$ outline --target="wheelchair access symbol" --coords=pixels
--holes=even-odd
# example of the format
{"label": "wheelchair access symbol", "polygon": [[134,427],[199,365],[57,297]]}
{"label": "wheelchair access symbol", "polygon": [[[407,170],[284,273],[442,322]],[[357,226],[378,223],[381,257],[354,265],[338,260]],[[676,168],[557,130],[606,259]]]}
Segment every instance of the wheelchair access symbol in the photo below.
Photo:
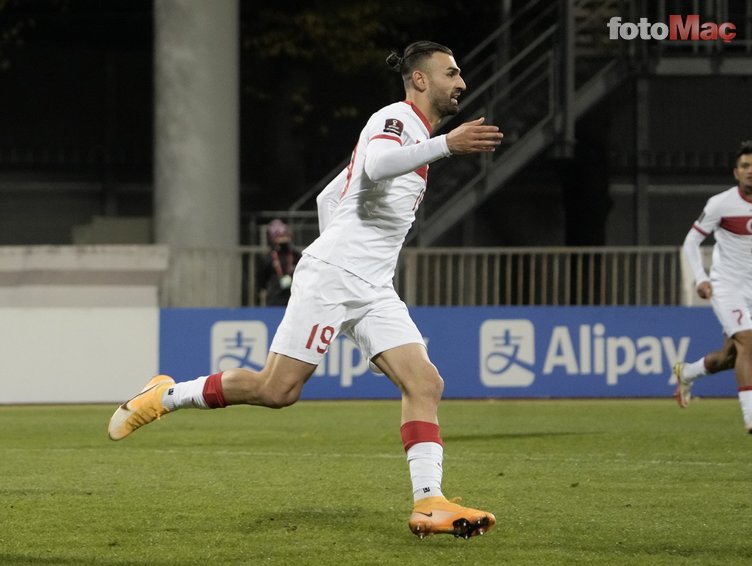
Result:
{"label": "wheelchair access symbol", "polygon": [[534,368],[535,356],[534,326],[530,320],[522,319],[512,320],[487,320],[482,323],[480,329],[480,379],[485,387],[526,387],[532,384],[535,378]]}
{"label": "wheelchair access symbol", "polygon": [[258,371],[264,366],[268,351],[268,331],[266,325],[260,321],[218,321],[211,327],[211,368],[212,373],[234,368],[243,368]]}

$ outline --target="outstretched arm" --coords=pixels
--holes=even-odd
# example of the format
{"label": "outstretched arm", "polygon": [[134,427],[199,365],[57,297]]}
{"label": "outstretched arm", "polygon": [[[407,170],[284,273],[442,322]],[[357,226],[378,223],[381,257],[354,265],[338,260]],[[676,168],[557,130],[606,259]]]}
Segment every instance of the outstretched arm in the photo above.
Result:
{"label": "outstretched arm", "polygon": [[414,145],[400,146],[398,138],[380,137],[372,139],[368,145],[365,163],[365,172],[372,181],[377,182],[402,175],[415,170],[425,165],[452,154],[464,154],[494,151],[501,142],[503,135],[497,126],[483,125],[484,117],[464,123],[448,133]]}
{"label": "outstretched arm", "polygon": [[408,173],[444,157],[451,155],[446,142],[446,134],[412,145],[402,146],[397,138],[374,138],[368,144],[364,167],[366,175],[374,182],[378,182]]}

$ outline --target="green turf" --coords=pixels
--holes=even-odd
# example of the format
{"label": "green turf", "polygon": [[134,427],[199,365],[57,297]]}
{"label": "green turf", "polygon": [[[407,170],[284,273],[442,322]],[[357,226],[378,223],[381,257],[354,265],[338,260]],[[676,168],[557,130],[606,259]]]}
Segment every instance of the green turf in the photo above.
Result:
{"label": "green turf", "polygon": [[744,432],[737,400],[702,399],[683,411],[668,400],[488,401],[444,401],[440,411],[446,453],[444,487],[448,496],[461,495],[466,504],[493,510],[500,522],[488,535],[465,541],[447,536],[418,540],[407,529],[411,490],[398,432],[399,406],[396,402],[302,402],[283,411],[238,407],[217,411],[184,411],[173,414],[118,443],[106,439],[105,426],[114,406],[0,407],[0,564],[212,564],[395,564],[399,565],[508,564],[752,564],[752,499],[750,495],[752,437]]}

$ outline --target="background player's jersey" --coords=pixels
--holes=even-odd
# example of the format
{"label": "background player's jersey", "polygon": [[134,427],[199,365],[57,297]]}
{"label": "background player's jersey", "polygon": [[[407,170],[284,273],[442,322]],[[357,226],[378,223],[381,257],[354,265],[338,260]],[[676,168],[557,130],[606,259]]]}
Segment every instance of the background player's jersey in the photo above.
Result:
{"label": "background player's jersey", "polygon": [[[407,100],[386,106],[372,115],[360,135],[349,164],[322,192],[318,199],[321,235],[302,252],[340,267],[377,286],[389,284],[393,278],[398,256],[426,189],[428,163],[449,154],[444,137],[429,140],[431,133],[430,125],[420,111]],[[402,156],[408,156],[417,144],[421,144],[419,153],[430,156],[413,170],[377,181],[372,180],[366,172],[366,159],[377,157],[379,152],[398,150]],[[403,159],[395,157],[385,164],[387,170]]]}
{"label": "background player's jersey", "polygon": [[713,232],[716,241],[713,251],[711,271],[711,279],[749,286],[752,285],[752,201],[745,197],[740,187],[735,186],[710,198],[698,220],[693,224],[693,228],[708,237]]}

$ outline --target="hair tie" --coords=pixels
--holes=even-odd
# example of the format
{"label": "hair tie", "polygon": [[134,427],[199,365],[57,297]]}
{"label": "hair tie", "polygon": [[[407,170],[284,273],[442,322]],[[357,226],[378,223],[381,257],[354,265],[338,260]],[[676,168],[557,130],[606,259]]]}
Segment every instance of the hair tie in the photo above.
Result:
{"label": "hair tie", "polygon": [[400,72],[404,59],[404,57],[400,57],[396,52],[392,51],[386,58],[386,62],[390,67],[393,71]]}

